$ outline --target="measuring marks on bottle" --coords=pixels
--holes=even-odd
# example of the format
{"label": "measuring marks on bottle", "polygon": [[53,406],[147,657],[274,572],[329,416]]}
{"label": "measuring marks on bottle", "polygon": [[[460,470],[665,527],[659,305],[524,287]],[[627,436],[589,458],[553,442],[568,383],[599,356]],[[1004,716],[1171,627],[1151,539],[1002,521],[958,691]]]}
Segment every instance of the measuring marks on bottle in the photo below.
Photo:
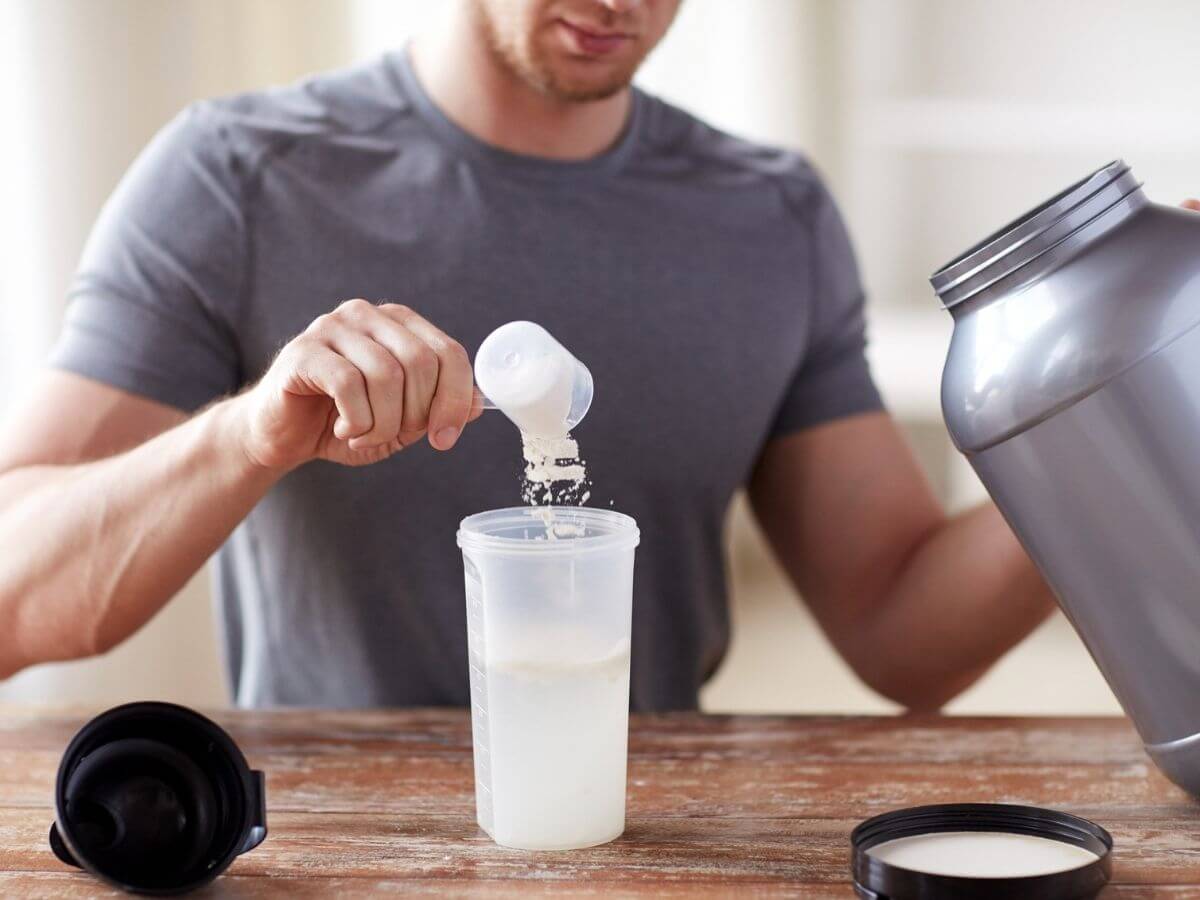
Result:
{"label": "measuring marks on bottle", "polygon": [[467,611],[470,689],[472,716],[473,751],[476,791],[477,821],[484,830],[492,835],[493,825],[492,762],[491,758],[487,687],[485,672],[485,627],[482,585],[478,571],[470,559],[464,556]]}

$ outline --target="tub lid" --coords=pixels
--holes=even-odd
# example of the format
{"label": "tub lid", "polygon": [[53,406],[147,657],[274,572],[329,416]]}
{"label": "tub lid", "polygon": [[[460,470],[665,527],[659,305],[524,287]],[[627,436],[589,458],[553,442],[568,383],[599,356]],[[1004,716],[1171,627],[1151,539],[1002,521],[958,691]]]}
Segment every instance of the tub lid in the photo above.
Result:
{"label": "tub lid", "polygon": [[[1068,900],[1095,896],[1111,878],[1112,837],[1104,828],[1086,819],[1053,810],[1021,805],[980,803],[952,803],[900,809],[865,820],[851,833],[852,873],[858,896],[870,900],[920,898],[924,900],[961,900],[965,898],[1021,898],[1027,900]],[[903,839],[949,835],[973,837],[983,833],[1000,836],[1000,842],[989,848],[1004,865],[1004,871],[1022,874],[984,874],[992,857],[973,858],[969,866],[954,856],[950,843],[924,848],[926,857],[879,852],[883,845]],[[1021,844],[1003,840],[1012,835],[1068,844],[1082,862],[1056,864],[1034,857],[1031,846],[1027,866],[1022,867]]]}

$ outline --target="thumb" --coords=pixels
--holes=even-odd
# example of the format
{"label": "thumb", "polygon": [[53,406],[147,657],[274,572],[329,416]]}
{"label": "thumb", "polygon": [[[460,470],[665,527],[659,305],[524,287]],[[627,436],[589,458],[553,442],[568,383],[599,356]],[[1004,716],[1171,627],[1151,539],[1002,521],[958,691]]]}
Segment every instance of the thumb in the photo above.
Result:
{"label": "thumb", "polygon": [[1187,209],[1200,212],[1200,199],[1194,198],[1190,198],[1185,200],[1184,200],[1181,206]]}

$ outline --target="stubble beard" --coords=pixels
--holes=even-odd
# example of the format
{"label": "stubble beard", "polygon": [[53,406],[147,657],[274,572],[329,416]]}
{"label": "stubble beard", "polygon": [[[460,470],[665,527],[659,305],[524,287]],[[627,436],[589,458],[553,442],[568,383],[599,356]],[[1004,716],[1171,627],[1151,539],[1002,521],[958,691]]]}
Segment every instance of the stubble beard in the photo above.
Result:
{"label": "stubble beard", "polygon": [[565,102],[583,103],[608,99],[629,87],[636,69],[636,64],[627,72],[615,72],[607,81],[585,85],[573,84],[568,80],[561,78],[537,41],[530,41],[527,54],[505,39],[490,15],[478,4],[474,4],[474,15],[477,26],[482,28],[486,46],[494,61],[513,77],[548,97]]}

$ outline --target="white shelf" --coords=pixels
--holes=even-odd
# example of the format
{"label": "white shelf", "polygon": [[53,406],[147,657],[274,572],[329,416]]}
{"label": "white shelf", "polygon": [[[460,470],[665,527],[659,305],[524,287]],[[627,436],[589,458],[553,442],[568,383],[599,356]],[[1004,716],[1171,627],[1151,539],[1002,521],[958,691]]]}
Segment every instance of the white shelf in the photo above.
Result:
{"label": "white shelf", "polygon": [[1096,105],[1012,102],[948,98],[920,97],[865,103],[847,131],[865,145],[893,149],[980,152],[1094,152],[1101,148],[1127,153],[1134,151],[1165,151],[1180,152],[1200,150],[1200,119],[1175,106],[1143,105]]}
{"label": "white shelf", "polygon": [[902,312],[887,310],[868,310],[868,358],[874,377],[888,407],[898,418],[922,421],[941,421],[940,379],[952,328],[952,319],[942,310],[935,308],[925,312]]}

